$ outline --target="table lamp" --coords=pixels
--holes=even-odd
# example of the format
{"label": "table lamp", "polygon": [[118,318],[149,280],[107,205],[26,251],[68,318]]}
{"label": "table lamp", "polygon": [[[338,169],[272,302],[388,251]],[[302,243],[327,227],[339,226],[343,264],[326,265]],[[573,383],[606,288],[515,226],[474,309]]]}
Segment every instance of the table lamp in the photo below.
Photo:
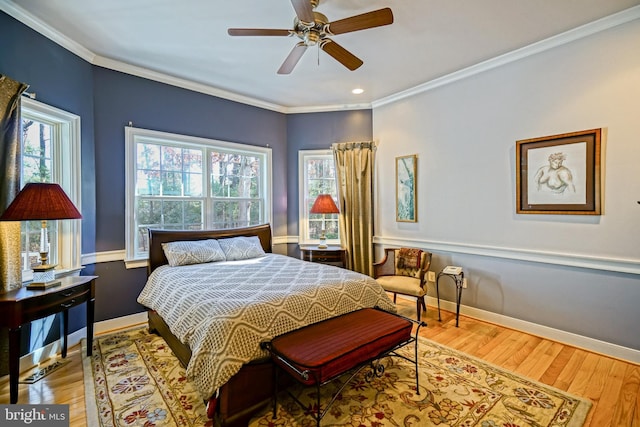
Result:
{"label": "table lamp", "polygon": [[47,227],[47,220],[79,219],[83,217],[61,187],[55,183],[28,183],[22,189],[2,215],[0,221],[26,221],[41,220],[40,252],[40,264],[33,265],[34,279],[26,288],[31,289],[43,289],[61,284],[55,280],[54,265],[48,264],[49,246]]}
{"label": "table lamp", "polygon": [[328,194],[320,194],[316,199],[310,211],[311,214],[322,214],[322,228],[321,232],[320,241],[318,248],[322,249],[326,249],[328,247],[326,243],[325,216],[325,214],[332,214],[339,213],[339,210],[334,201],[332,196]]}

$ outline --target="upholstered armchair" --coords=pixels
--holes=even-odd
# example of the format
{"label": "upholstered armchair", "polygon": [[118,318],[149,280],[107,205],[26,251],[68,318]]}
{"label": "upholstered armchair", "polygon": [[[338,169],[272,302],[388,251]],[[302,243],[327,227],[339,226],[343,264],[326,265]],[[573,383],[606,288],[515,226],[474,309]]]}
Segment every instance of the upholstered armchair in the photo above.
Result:
{"label": "upholstered armchair", "polygon": [[417,310],[417,320],[420,321],[422,310],[426,311],[426,306],[424,298],[427,293],[427,271],[429,270],[432,257],[431,253],[423,250],[410,248],[402,248],[398,249],[390,248],[385,248],[384,253],[384,258],[380,261],[374,264],[374,277],[379,284],[388,292],[393,293],[394,304],[395,303],[397,294],[408,295],[416,298]]}

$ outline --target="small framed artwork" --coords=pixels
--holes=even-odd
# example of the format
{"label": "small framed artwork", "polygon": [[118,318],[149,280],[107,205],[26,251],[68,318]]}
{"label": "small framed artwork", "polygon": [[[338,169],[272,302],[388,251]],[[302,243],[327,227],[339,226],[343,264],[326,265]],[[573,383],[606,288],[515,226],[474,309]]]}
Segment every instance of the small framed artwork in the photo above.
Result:
{"label": "small framed artwork", "polygon": [[600,196],[601,128],[583,131],[516,141],[516,212],[520,214],[568,214],[601,215]]}
{"label": "small framed artwork", "polygon": [[417,176],[417,155],[410,155],[396,158],[396,222],[417,222],[417,202],[416,198]]}

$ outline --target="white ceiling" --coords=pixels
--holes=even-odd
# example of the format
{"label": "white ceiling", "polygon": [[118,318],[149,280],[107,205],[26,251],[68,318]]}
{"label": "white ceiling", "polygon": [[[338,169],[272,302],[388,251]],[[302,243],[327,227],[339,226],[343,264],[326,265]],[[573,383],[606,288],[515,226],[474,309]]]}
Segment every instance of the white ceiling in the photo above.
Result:
{"label": "white ceiling", "polygon": [[[276,110],[289,112],[368,107],[451,75],[524,52],[533,53],[541,47],[561,43],[640,16],[639,0],[321,0],[317,10],[333,21],[389,6],[395,15],[393,25],[333,36],[334,40],[364,61],[364,65],[355,71],[348,70],[324,52],[310,47],[292,73],[280,76],[276,72],[298,39],[290,37],[229,37],[227,27],[291,29],[295,12],[289,0],[0,0],[1,9],[95,64]],[[360,95],[350,94],[356,86],[366,91]]]}

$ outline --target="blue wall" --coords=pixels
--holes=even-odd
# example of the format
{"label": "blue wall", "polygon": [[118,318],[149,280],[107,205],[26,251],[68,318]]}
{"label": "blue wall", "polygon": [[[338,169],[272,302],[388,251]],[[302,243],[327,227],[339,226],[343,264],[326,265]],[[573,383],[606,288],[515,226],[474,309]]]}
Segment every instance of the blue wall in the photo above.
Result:
{"label": "blue wall", "polygon": [[[274,198],[280,200],[286,197],[286,115],[214,97],[114,71],[96,67],[94,71],[96,170],[96,191],[99,196],[97,202],[97,232],[96,251],[120,250],[124,248],[125,224],[123,216],[125,208],[125,164],[124,127],[130,120],[134,127],[261,146],[269,145],[272,149],[273,158]],[[281,203],[276,209],[283,209]]]}
{"label": "blue wall", "polygon": [[[0,11],[0,73],[30,85],[26,92],[36,93],[38,100],[47,104],[78,115],[81,119],[82,193],[81,211],[83,215],[82,228],[82,243],[83,253],[94,253],[96,236],[95,219],[96,199],[94,170],[95,166],[94,161],[93,66],[80,58],[57,45],[4,13]],[[74,331],[84,326],[85,310],[84,305],[70,310],[70,329]]]}
{"label": "blue wall", "polygon": [[[82,197],[83,229],[82,254],[123,250],[125,241],[125,172],[124,127],[131,121],[135,127],[262,146],[270,145],[273,156],[273,228],[275,236],[297,235],[298,195],[297,153],[299,149],[328,148],[332,142],[372,139],[372,115],[370,110],[287,115],[183,89],[92,65],[42,36],[0,11],[0,73],[31,85],[29,92],[36,92],[38,100],[81,116],[82,130]],[[121,260],[86,266],[83,274],[98,274],[96,302],[96,322],[143,311],[136,299],[146,280],[146,269],[140,268],[127,270]],[[73,331],[84,326],[84,306],[72,310],[69,328]]]}
{"label": "blue wall", "polygon": [[[298,235],[298,210],[299,192],[298,183],[298,151],[305,149],[329,149],[333,143],[353,141],[368,141],[373,139],[373,118],[371,110],[355,110],[351,111],[331,112],[308,114],[297,114],[288,116],[287,125],[288,155],[287,164],[290,171],[288,181],[289,185],[287,195],[290,208],[287,212],[288,235]],[[290,254],[295,254],[295,248],[290,248]]]}
{"label": "blue wall", "polygon": [[82,160],[82,212],[85,218],[83,222],[83,250],[91,253],[95,238],[95,223],[94,158],[93,66],[0,11],[0,73],[29,85],[27,92],[36,93],[38,101],[81,116]]}
{"label": "blue wall", "polygon": [[[124,126],[131,121],[135,127],[261,146],[269,145],[272,149],[273,162],[274,230],[280,225],[275,221],[286,217],[286,181],[287,177],[286,152],[286,115],[198,93],[95,66],[94,72],[96,180],[96,252],[122,250],[125,246],[125,155]],[[146,280],[146,270],[142,268],[126,270],[122,261],[95,264],[95,274],[101,277],[96,298],[96,320],[107,319],[143,311],[136,299]],[[99,302],[114,301],[113,295],[118,295],[117,304]]]}

